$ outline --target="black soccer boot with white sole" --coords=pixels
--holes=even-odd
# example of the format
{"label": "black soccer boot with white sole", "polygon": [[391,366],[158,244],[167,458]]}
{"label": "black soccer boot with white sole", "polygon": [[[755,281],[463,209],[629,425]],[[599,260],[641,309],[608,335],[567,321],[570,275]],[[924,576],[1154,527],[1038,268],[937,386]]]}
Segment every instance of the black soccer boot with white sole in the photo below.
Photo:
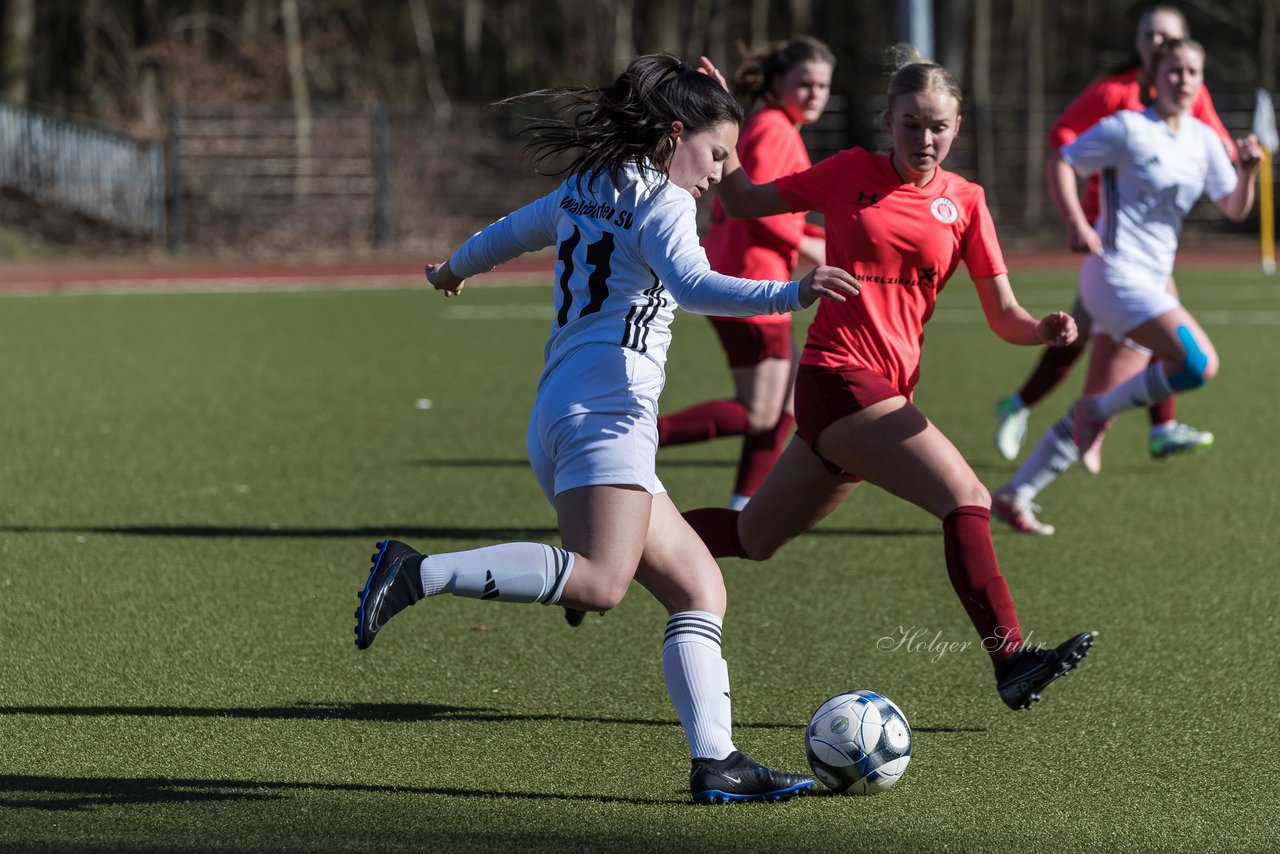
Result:
{"label": "black soccer boot with white sole", "polygon": [[1013,710],[1027,709],[1034,702],[1040,699],[1040,694],[1047,685],[1059,677],[1066,675],[1076,668],[1096,640],[1098,633],[1093,631],[1078,634],[1051,650],[1028,648],[1020,651],[996,669],[997,686],[1001,699]]}
{"label": "black soccer boot with white sole", "polygon": [[694,801],[701,804],[728,803],[748,801],[783,801],[805,793],[814,787],[815,781],[812,777],[778,772],[761,765],[735,749],[725,760],[697,759],[693,760],[690,778],[690,789]]}
{"label": "black soccer boot with white sole", "polygon": [[414,604],[424,596],[420,572],[420,566],[423,555],[404,543],[393,540],[384,540],[378,544],[378,549],[372,556],[372,566],[365,587],[357,594],[359,603],[355,613],[356,646],[360,649],[368,648],[387,621],[398,612]]}

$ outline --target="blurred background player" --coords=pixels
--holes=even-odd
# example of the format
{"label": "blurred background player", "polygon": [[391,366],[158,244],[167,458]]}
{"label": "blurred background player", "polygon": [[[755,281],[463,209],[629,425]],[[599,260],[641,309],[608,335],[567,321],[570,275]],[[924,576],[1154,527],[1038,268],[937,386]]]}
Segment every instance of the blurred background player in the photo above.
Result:
{"label": "blurred background player", "polygon": [[[1105,118],[1049,159],[1052,192],[1090,252],[1080,270],[1080,296],[1096,327],[1084,395],[1042,438],[1016,475],[997,491],[992,509],[1019,532],[1048,535],[1055,529],[1037,519],[1032,500],[1076,460],[1079,452],[1091,447],[1114,415],[1129,408],[1154,404],[1207,383],[1216,373],[1219,361],[1211,341],[1166,283],[1173,268],[1182,219],[1201,195],[1207,194],[1230,220],[1243,220],[1252,206],[1254,178],[1262,153],[1254,135],[1239,141],[1240,156],[1234,169],[1214,130],[1190,113],[1202,88],[1204,52],[1198,42],[1183,39],[1166,41],[1152,51],[1155,103],[1142,113],[1122,111]],[[1109,199],[1114,199],[1092,227],[1079,202],[1076,174],[1087,175],[1106,169]]]}
{"label": "blurred background player", "polygon": [[[1148,7],[1138,19],[1134,56],[1121,70],[1092,84],[1064,111],[1048,132],[1048,145],[1054,153],[1108,115],[1121,110],[1144,111],[1150,98],[1151,84],[1150,65],[1153,50],[1164,41],[1189,37],[1188,25],[1184,14],[1174,6],[1162,4]],[[1065,378],[1087,346],[1092,325],[1086,309],[1077,296],[1072,312],[1077,322],[1080,337],[1070,347],[1045,349],[1035,368],[1019,390],[999,401],[997,407],[996,446],[1004,459],[1016,459],[1025,439],[1030,410]],[[1174,399],[1170,398],[1150,409],[1149,453],[1157,459],[1211,445],[1215,436],[1177,421]],[[1215,110],[1207,88],[1201,87],[1190,113],[1212,128],[1234,161],[1236,155],[1235,144]],[[1095,223],[1099,211],[1098,174],[1088,175],[1083,207],[1088,224]],[[1062,208],[1057,209],[1067,229],[1068,243],[1072,251],[1087,252],[1084,237]],[[1085,467],[1095,474],[1101,467],[1100,443],[1084,456]],[[1167,287],[1177,293],[1171,276]]]}
{"label": "blurred background player", "polygon": [[446,262],[426,268],[430,282],[449,297],[461,293],[465,279],[527,252],[557,243],[553,321],[527,435],[529,459],[542,491],[556,509],[563,548],[537,543],[512,543],[426,557],[402,542],[380,542],[356,611],[356,645],[364,650],[393,615],[424,598],[444,594],[504,602],[560,604],[581,610],[606,611],[620,603],[633,579],[645,586],[669,611],[661,655],[664,678],[693,756],[690,791],[695,802],[784,799],[814,786],[811,776],[776,773],[741,754],[733,743],[727,666],[720,652],[726,594],[720,568],[679,513],[655,474],[657,408],[675,305],[700,313],[784,312],[807,306],[820,295],[838,299],[857,294],[857,284],[846,272],[820,266],[800,281],[755,281],[711,272],[697,236],[695,199],[717,182],[737,140],[742,108],[718,83],[668,54],[638,57],[610,87],[562,90],[574,115],[532,126],[534,160],[569,175],[555,191],[505,217],[466,241]]}
{"label": "blurred background player", "polygon": [[[659,445],[670,446],[700,442],[723,436],[744,436],[730,507],[741,508],[754,493],[783,448],[794,424],[792,397],[795,348],[790,315],[760,315],[749,317],[710,317],[727,357],[736,391],[733,399],[707,401],[659,418]],[[828,101],[835,57],[825,43],[810,37],[799,37],[748,56],[734,73],[734,93],[749,106],[764,102],[745,122],[736,150],[741,163],[756,180],[766,181],[806,169],[811,165],[799,128],[820,118]],[[750,220],[729,218],[716,198],[710,230],[703,242],[712,269],[724,274],[759,279],[790,279],[798,261],[808,268],[824,262],[822,230],[806,223],[803,211]]]}
{"label": "blurred background player", "polygon": [[956,447],[911,401],[919,373],[924,321],[932,315],[937,296],[963,260],[974,283],[988,324],[999,337],[1014,344],[1064,346],[1077,335],[1071,315],[1055,311],[1037,321],[1015,299],[982,187],[941,168],[960,129],[961,90],[950,72],[906,46],[898,46],[882,122],[893,143],[889,156],[851,147],[800,173],[757,185],[730,157],[719,192],[730,215],[765,216],[787,211],[820,210],[826,217],[827,255],[863,283],[859,296],[839,305],[824,303],[811,323],[796,380],[797,438],[791,441],[752,500],[740,511],[710,507],[685,514],[715,556],[765,560],[827,516],[865,480],[922,508],[942,521],[945,565],[952,584],[990,656],[1001,700],[1012,709],[1027,709],[1049,683],[1073,669],[1094,642],[1095,632],[1081,632],[1053,649],[1028,648],[991,541],[988,492]]}

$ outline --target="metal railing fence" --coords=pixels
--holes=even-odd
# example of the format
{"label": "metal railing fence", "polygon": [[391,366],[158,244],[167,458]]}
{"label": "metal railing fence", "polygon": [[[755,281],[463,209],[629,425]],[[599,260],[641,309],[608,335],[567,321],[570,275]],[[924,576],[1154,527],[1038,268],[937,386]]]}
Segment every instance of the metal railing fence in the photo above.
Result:
{"label": "metal railing fence", "polygon": [[18,190],[41,204],[54,204],[125,230],[159,238],[165,233],[165,182],[163,145],[134,139],[124,134],[58,118],[18,106],[0,103],[0,185]]}
{"label": "metal railing fence", "polygon": [[[289,103],[187,104],[174,108],[166,146],[0,103],[0,185],[12,187],[40,202],[58,205],[126,230],[168,240],[168,246],[258,252],[361,249],[375,247],[430,253],[444,251],[486,224],[551,189],[559,179],[537,175],[522,152],[522,116],[477,105],[458,104],[447,119],[416,109],[388,109],[381,105],[316,103],[306,123],[299,123]],[[966,105],[965,128],[956,141],[946,167],[984,185],[1003,242],[1060,243],[1061,227],[1043,189],[1044,131],[1070,99],[1056,95],[1032,111],[1017,97]],[[884,143],[877,103],[833,100],[826,116],[804,131],[814,162],[852,144],[877,149]],[[1187,218],[1187,237],[1213,239],[1232,231],[1256,231],[1256,217],[1241,225],[1226,224],[1211,203],[1201,202]],[[1226,126],[1238,135],[1248,131],[1254,96],[1219,92],[1214,98]]]}

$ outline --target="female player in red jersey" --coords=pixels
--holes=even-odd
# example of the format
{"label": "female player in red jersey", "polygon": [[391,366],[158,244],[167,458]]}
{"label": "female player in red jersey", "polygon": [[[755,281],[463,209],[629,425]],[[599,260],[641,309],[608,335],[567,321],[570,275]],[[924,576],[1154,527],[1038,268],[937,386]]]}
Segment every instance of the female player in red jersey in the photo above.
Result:
{"label": "female player in red jersey", "polygon": [[[658,419],[660,446],[682,445],[730,435],[744,436],[730,507],[738,509],[753,495],[785,445],[794,422],[792,400],[794,345],[790,314],[710,318],[728,358],[735,389],[734,399],[706,401]],[[734,92],[749,103],[764,102],[745,122],[736,148],[740,161],[756,180],[769,180],[809,168],[811,164],[798,128],[818,120],[827,104],[835,58],[825,43],[810,37],[798,37],[750,55],[734,74]],[[750,220],[728,218],[718,199],[713,206],[712,226],[703,243],[712,269],[730,275],[773,280],[788,280],[800,259],[810,266],[824,262],[821,230],[806,223],[803,211]]]}
{"label": "female player in red jersey", "polygon": [[[1134,59],[1124,70],[1093,83],[1063,112],[1048,132],[1048,144],[1054,155],[1103,118],[1121,110],[1145,111],[1152,88],[1150,69],[1152,51],[1164,41],[1189,37],[1187,18],[1176,7],[1162,4],[1148,7],[1138,19]],[[997,402],[996,446],[1003,457],[1012,461],[1018,456],[1026,436],[1030,408],[1044,398],[1066,377],[1088,342],[1093,322],[1078,297],[1072,311],[1080,333],[1073,346],[1047,349],[1020,389]],[[1177,421],[1173,397],[1150,408],[1149,454],[1158,459],[1213,444],[1213,435]],[[1201,88],[1190,113],[1217,133],[1233,161],[1237,158],[1235,143],[1216,112],[1207,88]],[[997,498],[994,510],[1021,530],[1036,526],[1032,507],[1007,505]],[[1095,222],[1099,210],[1097,174],[1088,178],[1083,204],[1088,223]],[[1060,211],[1067,228],[1068,243],[1073,251],[1086,252],[1085,236],[1065,212]],[[1083,464],[1091,473],[1100,470],[1100,443],[1082,457]],[[1176,295],[1171,278],[1168,286]]]}
{"label": "female player in red jersey", "polygon": [[[829,514],[865,479],[941,518],[948,575],[995,666],[998,694],[1011,709],[1027,708],[1049,682],[1073,669],[1095,640],[1096,632],[1081,632],[1052,650],[1025,645],[1012,598],[998,565],[990,534],[988,492],[954,445],[911,402],[918,377],[923,326],[933,312],[936,297],[963,259],[974,281],[987,322],[999,337],[1014,344],[1067,346],[1077,335],[1071,315],[1056,311],[1038,320],[1017,304],[981,187],[941,168],[960,127],[961,91],[948,70],[901,46],[882,121],[892,137],[893,153],[880,156],[855,147],[841,152],[806,171],[765,184],[754,184],[731,156],[719,190],[727,211],[734,216],[765,216],[787,211],[819,210],[826,215],[827,257],[854,275],[861,285],[860,295],[839,306],[824,305],[812,321],[796,380],[797,439],[791,442],[743,511],[707,507],[684,515],[716,556],[764,560]],[[704,71],[717,73],[704,58]]]}

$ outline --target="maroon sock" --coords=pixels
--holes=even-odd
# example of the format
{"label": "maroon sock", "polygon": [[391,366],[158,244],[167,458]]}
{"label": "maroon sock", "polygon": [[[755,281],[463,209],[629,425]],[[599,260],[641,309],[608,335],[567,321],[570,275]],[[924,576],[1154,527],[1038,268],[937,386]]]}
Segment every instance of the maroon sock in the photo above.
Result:
{"label": "maroon sock", "polygon": [[1069,374],[1075,362],[1084,351],[1084,345],[1074,345],[1066,347],[1046,347],[1039,362],[1018,393],[1027,407],[1031,407],[1044,397]]}
{"label": "maroon sock", "polygon": [[[1176,395],[1171,395],[1164,400],[1148,408],[1150,425],[1155,426],[1175,420],[1177,407],[1176,402]],[[1160,360],[1154,354],[1151,359],[1153,363]]]}
{"label": "maroon sock", "polygon": [[990,533],[990,513],[985,507],[963,506],[952,511],[943,519],[945,559],[951,582],[994,663],[998,665],[1018,651],[1023,642],[1015,607],[1006,583],[1000,572]]}
{"label": "maroon sock", "polygon": [[684,518],[703,541],[714,557],[729,557],[748,558],[738,536],[737,526],[740,511],[723,508],[700,508],[682,513]]}
{"label": "maroon sock", "polygon": [[744,438],[734,490],[736,494],[744,496],[753,496],[790,439],[791,431],[795,418],[789,413],[783,413],[775,426],[768,431],[756,434],[748,433]]}
{"label": "maroon sock", "polygon": [[746,434],[748,427],[748,409],[743,402],[736,400],[718,400],[701,403],[659,418],[658,425],[660,446],[672,446],[704,441],[723,436]]}

